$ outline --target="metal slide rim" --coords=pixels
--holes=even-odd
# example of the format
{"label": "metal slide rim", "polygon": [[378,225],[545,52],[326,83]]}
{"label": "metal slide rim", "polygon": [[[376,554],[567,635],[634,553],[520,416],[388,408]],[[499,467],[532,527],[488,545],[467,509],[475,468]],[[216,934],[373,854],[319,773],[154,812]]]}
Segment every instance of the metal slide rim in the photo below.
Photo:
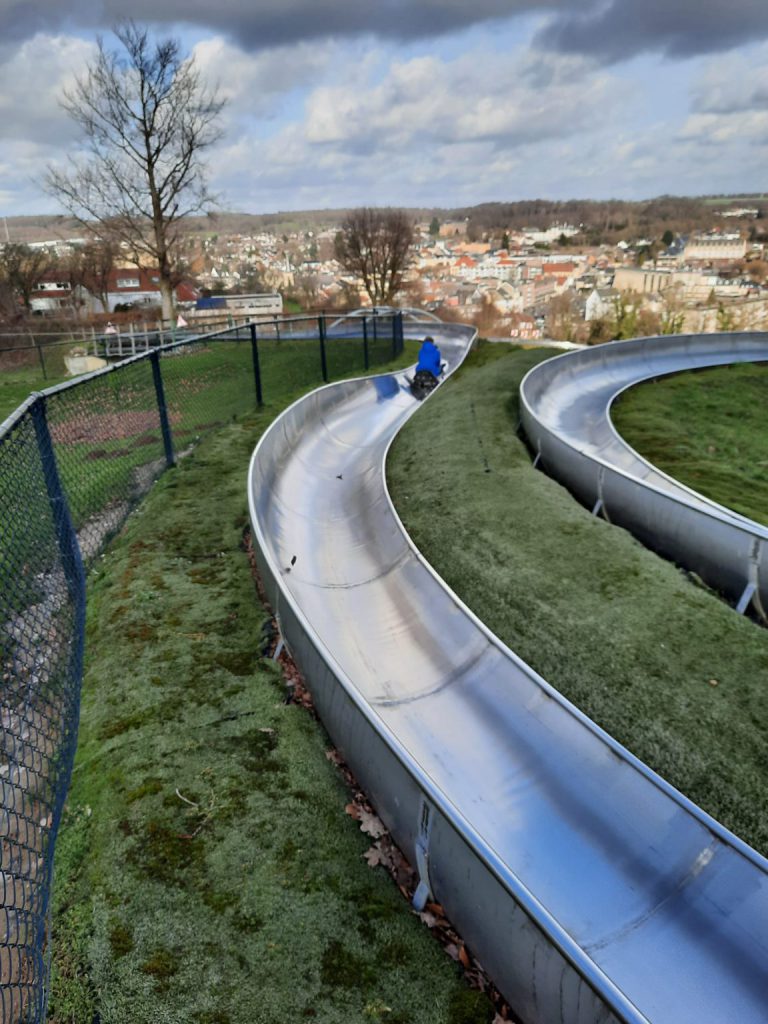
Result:
{"label": "metal slide rim", "polygon": [[[751,535],[757,534],[768,540],[768,527],[723,506],[668,474],[647,459],[627,442],[617,429],[610,415],[613,404],[627,391],[638,385],[666,376],[670,376],[685,372],[695,372],[689,369],[676,370],[672,369],[662,374],[650,373],[622,385],[610,398],[606,409],[609,428],[617,441],[650,469],[669,480],[678,489],[686,492],[699,502],[711,508],[713,517]],[[596,453],[587,452],[567,438],[558,436],[559,440],[575,452],[596,464],[604,467],[621,476],[682,505],[691,504],[678,495],[667,491],[652,483],[644,481]],[[538,372],[540,364],[528,370],[521,382],[519,390],[520,402],[533,420],[540,421],[526,393],[526,385]],[[659,337],[672,338],[676,336],[650,336],[640,339],[629,339],[601,344],[592,348],[603,350],[614,345],[630,344],[636,341],[653,341]],[[571,358],[574,353],[568,350],[545,361],[550,364],[562,359]],[[731,364],[713,363],[710,368]],[[577,351],[584,351],[583,345]]]}
{"label": "metal slide rim", "polygon": [[[553,945],[621,1020],[638,1024],[649,1020],[551,914],[451,802],[449,795],[436,785],[350,679],[316,632],[289,590],[279,589],[278,604],[286,601],[309,642],[331,671],[357,709],[386,742],[389,750],[436,805],[488,869]],[[448,594],[453,602],[508,659],[525,669],[526,674],[550,696],[554,696],[562,707],[647,780],[694,818],[714,837],[748,860],[761,872],[768,873],[768,861],[632,755],[563,697],[499,640],[450,589],[420,553],[406,532],[391,499],[386,483],[386,457],[397,433],[388,439],[379,469],[390,514],[417,560]],[[249,503],[255,540],[277,581],[281,571],[267,544],[258,518],[251,481],[258,458],[267,438],[267,431],[253,451],[249,472]],[[346,386],[369,378],[356,378],[353,382],[327,385],[319,391]],[[275,423],[305,400],[306,396],[291,405]],[[402,422],[410,418],[419,406],[415,405]],[[381,374],[377,377],[404,376],[400,374]]]}

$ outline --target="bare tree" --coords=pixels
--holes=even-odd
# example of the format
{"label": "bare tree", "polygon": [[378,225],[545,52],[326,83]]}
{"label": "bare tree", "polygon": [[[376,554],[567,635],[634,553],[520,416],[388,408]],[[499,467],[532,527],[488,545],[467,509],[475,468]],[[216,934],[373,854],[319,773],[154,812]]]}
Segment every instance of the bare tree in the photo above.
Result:
{"label": "bare tree", "polygon": [[21,318],[22,314],[18,301],[9,283],[0,272],[0,323],[13,322]]}
{"label": "bare tree", "polygon": [[499,329],[500,313],[491,296],[485,293],[482,298],[479,306],[473,318],[473,321],[478,329],[479,333],[482,337],[487,337],[496,333]]}
{"label": "bare tree", "polygon": [[49,166],[44,185],[80,222],[106,224],[112,236],[127,244],[135,259],[149,258],[158,270],[164,320],[173,316],[173,265],[182,217],[208,209],[212,201],[200,155],[222,136],[216,122],[225,102],[204,86],[192,59],[183,58],[178,40],[170,39],[151,42],[147,31],[129,20],[113,29],[121,48],[112,52],[99,38],[96,62],[65,96],[63,108],[83,129],[89,153],[86,159],[71,159],[67,170]]}
{"label": "bare tree", "polygon": [[83,291],[86,290],[101,302],[104,313],[109,311],[109,295],[112,272],[119,249],[118,244],[108,237],[89,240],[86,244],[73,250],[67,257],[62,273],[69,282],[72,292],[73,303],[78,311],[83,304]]}
{"label": "bare tree", "polygon": [[109,294],[112,274],[119,251],[119,245],[111,238],[107,236],[87,243],[83,250],[84,278],[84,286],[102,303],[102,308],[105,313],[109,312]]}
{"label": "bare tree", "polygon": [[82,247],[76,247],[62,260],[58,261],[56,267],[57,274],[60,280],[68,282],[70,289],[69,303],[78,319],[85,304],[83,296],[85,281],[85,265]]}
{"label": "bare tree", "polygon": [[318,297],[319,287],[319,278],[317,274],[309,272],[303,272],[295,276],[295,292],[300,304],[305,311],[313,309],[316,305]]}
{"label": "bare tree", "polygon": [[0,280],[4,282],[10,290],[22,300],[25,309],[30,309],[31,294],[39,283],[41,278],[53,265],[48,253],[42,249],[33,249],[25,245],[16,243],[7,243],[0,253]]}
{"label": "bare tree", "polygon": [[683,331],[685,323],[685,303],[681,286],[677,285],[664,290],[662,294],[662,308],[659,323],[660,334],[677,334]]}
{"label": "bare tree", "polygon": [[564,340],[573,341],[579,319],[574,302],[574,295],[570,292],[564,292],[555,296],[549,301],[546,312],[546,332],[548,337],[557,340]]}
{"label": "bare tree", "polygon": [[410,219],[403,210],[363,208],[348,213],[336,238],[336,257],[345,269],[361,278],[372,305],[389,304],[402,287],[404,275],[410,263],[414,238],[413,227]]}

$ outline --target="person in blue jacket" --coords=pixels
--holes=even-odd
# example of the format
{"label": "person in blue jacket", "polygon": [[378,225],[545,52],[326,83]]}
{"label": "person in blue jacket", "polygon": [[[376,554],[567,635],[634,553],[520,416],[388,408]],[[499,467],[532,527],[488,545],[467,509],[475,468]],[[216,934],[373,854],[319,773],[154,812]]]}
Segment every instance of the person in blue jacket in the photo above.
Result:
{"label": "person in blue jacket", "polygon": [[418,362],[416,368],[416,373],[425,370],[433,374],[435,378],[439,377],[442,371],[441,356],[440,351],[431,337],[426,336],[422,344],[419,353]]}

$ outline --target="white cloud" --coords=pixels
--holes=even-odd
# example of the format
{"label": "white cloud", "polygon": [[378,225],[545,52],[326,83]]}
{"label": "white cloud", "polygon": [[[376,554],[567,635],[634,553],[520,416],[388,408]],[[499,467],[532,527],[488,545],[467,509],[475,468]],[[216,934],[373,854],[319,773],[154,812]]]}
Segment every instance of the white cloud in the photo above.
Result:
{"label": "white cloud", "polygon": [[308,98],[306,108],[306,138],[314,145],[333,145],[359,152],[375,143],[382,148],[393,146],[462,144],[483,139],[501,148],[571,134],[589,127],[598,108],[601,120],[610,119],[624,89],[608,74],[594,72],[580,60],[538,54],[516,61],[507,55],[474,53],[450,62],[428,55],[392,64],[384,79],[362,90],[355,84],[344,83],[316,88]]}
{"label": "white cloud", "polygon": [[716,57],[703,62],[691,86],[691,109],[673,140],[675,145],[690,158],[727,163],[734,167],[750,168],[758,151],[765,159],[768,142],[768,46],[764,45],[745,54]]}
{"label": "white cloud", "polygon": [[82,74],[95,52],[95,45],[71,36],[49,36],[40,34],[33,37],[11,52],[7,60],[0,65],[0,138],[4,140],[36,140],[52,146],[70,143],[77,135],[76,129],[59,106],[65,88],[72,85],[76,77]]}
{"label": "white cloud", "polygon": [[199,42],[193,49],[192,55],[206,82],[212,87],[218,85],[222,96],[228,101],[230,117],[249,116],[268,116],[274,113],[285,95],[303,88],[327,71],[338,48],[334,43],[311,44],[303,43],[262,51],[256,54],[249,54],[217,35]]}
{"label": "white cloud", "polygon": [[691,104],[693,112],[702,113],[728,114],[754,110],[764,110],[768,105],[768,45],[763,45],[747,53],[734,54],[710,59],[703,63],[700,71],[691,88]]}
{"label": "white cloud", "polygon": [[38,181],[45,166],[46,161],[51,155],[51,149],[43,144],[29,141],[12,139],[3,141],[0,147],[0,210],[8,216],[28,214],[32,212],[60,212],[55,201],[42,196]]}
{"label": "white cloud", "polygon": [[702,147],[729,147],[731,161],[736,157],[738,150],[752,144],[762,144],[768,142],[768,111],[740,111],[735,113],[721,114],[694,114],[687,118],[679,133],[679,139],[697,144]]}
{"label": "white cloud", "polygon": [[255,140],[246,135],[218,153],[214,164],[218,187],[241,208],[296,208],[302,202],[316,205],[333,197],[332,205],[469,202],[531,193],[530,180],[536,180],[535,193],[546,192],[545,182],[564,175],[562,156],[564,140],[608,136],[626,115],[626,105],[633,103],[630,89],[609,75],[595,73],[581,59],[539,55],[529,58],[477,53],[450,60],[425,55],[387,65],[380,59],[370,58],[364,69],[352,65],[347,73],[331,67],[328,80],[308,92],[302,116],[282,126],[272,137]]}

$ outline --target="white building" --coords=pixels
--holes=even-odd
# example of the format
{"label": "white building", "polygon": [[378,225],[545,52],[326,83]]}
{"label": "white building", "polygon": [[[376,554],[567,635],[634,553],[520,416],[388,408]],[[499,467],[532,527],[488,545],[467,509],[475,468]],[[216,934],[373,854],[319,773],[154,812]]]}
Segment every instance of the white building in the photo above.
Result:
{"label": "white building", "polygon": [[561,236],[571,237],[579,233],[579,228],[573,226],[568,224],[556,224],[545,230],[530,228],[523,229],[523,236],[525,241],[529,244],[551,244],[557,242]]}
{"label": "white building", "polygon": [[588,322],[594,321],[610,315],[614,311],[615,305],[615,293],[613,289],[606,288],[602,289],[594,288],[586,299],[584,320]]}
{"label": "white building", "polygon": [[745,257],[747,249],[746,241],[737,233],[725,233],[712,232],[691,236],[685,246],[683,257],[685,261],[698,260],[702,261],[739,260]]}

